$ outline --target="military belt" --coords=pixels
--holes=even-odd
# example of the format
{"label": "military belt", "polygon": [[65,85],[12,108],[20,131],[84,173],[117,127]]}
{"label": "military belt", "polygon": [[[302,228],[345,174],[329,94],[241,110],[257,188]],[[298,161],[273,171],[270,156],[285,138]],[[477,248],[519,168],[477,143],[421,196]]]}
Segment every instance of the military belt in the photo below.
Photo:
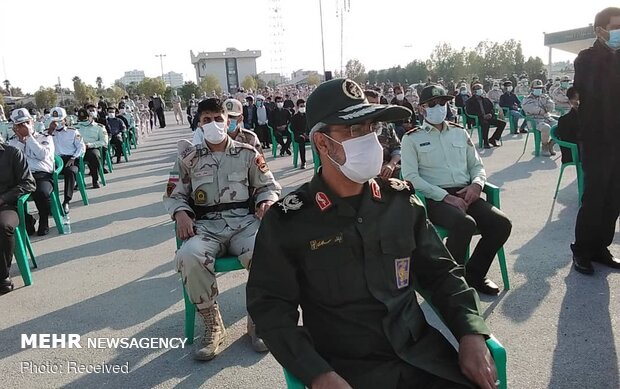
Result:
{"label": "military belt", "polygon": [[199,219],[203,218],[206,214],[216,212],[221,212],[234,209],[249,209],[250,204],[250,200],[247,200],[243,202],[226,203],[209,206],[193,206],[196,214],[196,218]]}

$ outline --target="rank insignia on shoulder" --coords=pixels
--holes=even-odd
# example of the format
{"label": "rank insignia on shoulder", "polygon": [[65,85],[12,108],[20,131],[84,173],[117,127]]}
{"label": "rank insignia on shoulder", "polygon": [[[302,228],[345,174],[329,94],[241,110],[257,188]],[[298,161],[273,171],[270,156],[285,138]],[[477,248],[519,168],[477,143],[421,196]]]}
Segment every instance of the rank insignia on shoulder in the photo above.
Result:
{"label": "rank insignia on shoulder", "polygon": [[400,180],[395,178],[389,178],[389,181],[391,188],[397,191],[401,191],[406,190],[411,191],[411,186],[409,182],[407,181]]}
{"label": "rank insignia on shoulder", "polygon": [[413,128],[406,132],[405,135],[409,135],[418,131],[419,129],[420,131],[420,127],[417,126]]}
{"label": "rank insignia on shoulder", "polygon": [[337,244],[341,244],[343,241],[343,235],[342,233],[338,233],[338,234],[332,237],[324,239],[319,239],[310,241],[310,249],[314,251],[319,249],[323,247]]}
{"label": "rank insignia on shoulder", "polygon": [[289,211],[296,211],[302,208],[303,204],[303,203],[296,194],[289,194],[281,200],[278,204],[282,209],[282,210],[285,214]]}
{"label": "rank insignia on shoulder", "polygon": [[370,187],[373,199],[377,200],[381,200],[382,196],[381,197],[381,192],[379,184],[373,179],[371,179],[370,182]]}
{"label": "rank insignia on shoulder", "polygon": [[332,204],[330,200],[326,194],[322,192],[317,192],[315,196],[315,201],[319,208],[322,212],[326,210],[332,206]]}
{"label": "rank insignia on shoulder", "polygon": [[261,154],[257,156],[255,160],[255,163],[260,171],[263,173],[267,173],[269,170],[269,168],[267,164],[263,155]]}

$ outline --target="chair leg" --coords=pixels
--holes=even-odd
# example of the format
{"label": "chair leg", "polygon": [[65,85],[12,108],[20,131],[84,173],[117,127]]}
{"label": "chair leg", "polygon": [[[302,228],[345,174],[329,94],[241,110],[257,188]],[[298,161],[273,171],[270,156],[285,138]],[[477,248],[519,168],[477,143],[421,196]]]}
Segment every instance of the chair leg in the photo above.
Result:
{"label": "chair leg", "polygon": [[534,130],[535,150],[535,156],[538,157],[540,156],[541,146],[541,135],[540,131],[536,130]]}
{"label": "chair leg", "polygon": [[297,168],[298,164],[299,150],[299,145],[295,142],[293,142],[293,164],[294,168]]}
{"label": "chair leg", "polygon": [[14,254],[15,254],[17,264],[21,274],[24,283],[27,287],[32,284],[32,275],[28,264],[26,250],[24,243],[24,239],[20,228],[15,228],[15,239],[16,243],[15,250]]}
{"label": "chair leg", "polygon": [[193,344],[194,336],[194,329],[196,309],[195,305],[191,302],[187,293],[184,284],[183,289],[185,309],[185,335],[187,339],[187,344]]}
{"label": "chair leg", "polygon": [[99,166],[98,171],[99,169],[99,175],[101,182],[103,186],[106,186],[106,180],[104,170],[104,160],[102,156],[99,161]]}
{"label": "chair leg", "polygon": [[105,160],[106,158],[106,163],[108,167],[108,170],[111,174],[113,171],[113,166],[111,158],[109,148],[106,153]]}
{"label": "chair leg", "polygon": [[84,176],[82,172],[78,172],[76,176],[76,178],[79,190],[81,194],[83,203],[85,205],[89,205],[89,202],[86,191],[86,186]]}
{"label": "chair leg", "polygon": [[563,174],[563,172],[566,166],[566,164],[562,164],[560,169],[560,173],[558,179],[554,196],[553,198],[556,199],[558,194],[559,188]]}
{"label": "chair leg", "polygon": [[507,266],[506,261],[505,252],[503,247],[501,247],[497,254],[499,261],[499,263],[505,290],[509,290],[510,286]]}
{"label": "chair leg", "polygon": [[62,208],[60,203],[59,194],[55,191],[53,191],[50,196],[51,210],[57,229],[59,234],[64,234],[64,229],[62,219],[63,215],[64,217],[64,212]]}
{"label": "chair leg", "polygon": [[478,140],[479,148],[482,149],[484,145],[484,141],[482,135],[482,130],[480,126],[478,126],[477,129],[478,136]]}

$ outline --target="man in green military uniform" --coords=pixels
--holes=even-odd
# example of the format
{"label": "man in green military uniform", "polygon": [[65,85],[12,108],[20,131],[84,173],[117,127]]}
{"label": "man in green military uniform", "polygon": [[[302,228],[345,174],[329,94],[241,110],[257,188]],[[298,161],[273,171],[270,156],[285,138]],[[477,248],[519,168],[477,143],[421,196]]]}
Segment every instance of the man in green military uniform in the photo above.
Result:
{"label": "man in green military uniform", "polygon": [[[252,269],[247,286],[247,305],[259,333],[278,362],[311,388],[466,388],[475,385],[491,389],[497,385],[495,367],[484,340],[490,332],[479,313],[477,295],[463,280],[463,268],[453,260],[426,217],[424,208],[416,197],[410,183],[392,178],[387,179],[375,178],[382,167],[382,150],[372,126],[373,122],[402,120],[411,114],[407,108],[367,103],[360,86],[348,79],[334,79],[320,85],[307,100],[307,117],[311,140],[319,155],[323,169],[311,181],[274,204],[263,220],[256,239]],[[459,355],[440,333],[428,325],[416,299],[414,287],[419,290],[431,301],[459,342]],[[298,305],[303,310],[303,326],[298,326]]]}
{"label": "man in green military uniform", "polygon": [[92,181],[93,188],[99,188],[99,172],[100,164],[103,163],[103,157],[100,151],[99,147],[107,147],[108,143],[107,133],[104,126],[96,122],[94,116],[90,115],[87,109],[82,108],[78,110],[78,122],[77,127],[84,141],[86,148],[84,159],[88,164]]}

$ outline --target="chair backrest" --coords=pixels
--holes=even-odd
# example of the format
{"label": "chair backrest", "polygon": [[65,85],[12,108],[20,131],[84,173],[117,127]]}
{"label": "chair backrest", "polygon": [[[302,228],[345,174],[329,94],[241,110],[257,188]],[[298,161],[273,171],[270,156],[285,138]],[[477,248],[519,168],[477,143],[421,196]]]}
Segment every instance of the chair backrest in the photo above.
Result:
{"label": "chair backrest", "polygon": [[572,157],[573,162],[578,163],[580,162],[579,155],[579,148],[576,143],[568,142],[560,139],[557,135],[557,125],[553,125],[550,130],[550,135],[551,139],[560,146],[570,149]]}

